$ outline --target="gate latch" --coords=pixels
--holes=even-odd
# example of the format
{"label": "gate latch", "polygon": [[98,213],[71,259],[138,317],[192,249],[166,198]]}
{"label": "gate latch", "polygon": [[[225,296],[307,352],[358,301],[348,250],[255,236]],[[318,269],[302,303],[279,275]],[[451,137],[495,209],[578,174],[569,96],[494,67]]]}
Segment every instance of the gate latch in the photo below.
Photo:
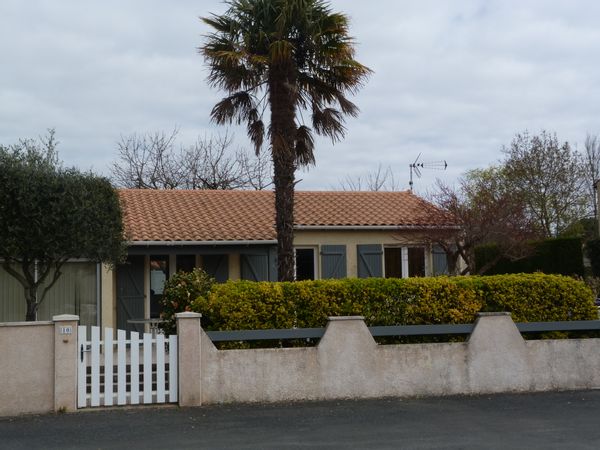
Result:
{"label": "gate latch", "polygon": [[80,344],[80,361],[83,362],[84,356],[84,352],[91,352],[91,345]]}

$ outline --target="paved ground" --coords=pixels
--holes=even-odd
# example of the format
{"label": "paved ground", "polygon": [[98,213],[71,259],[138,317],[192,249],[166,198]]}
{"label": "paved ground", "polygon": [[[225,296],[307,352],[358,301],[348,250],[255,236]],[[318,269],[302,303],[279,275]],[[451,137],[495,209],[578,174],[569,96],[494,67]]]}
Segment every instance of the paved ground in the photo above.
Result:
{"label": "paved ground", "polygon": [[396,399],[357,401],[318,402],[268,405],[245,405],[190,408],[167,407],[154,409],[146,407],[0,419],[0,448],[15,449],[50,448],[127,448],[168,449],[179,448],[240,449],[355,448],[405,448],[410,449],[457,448],[600,449],[600,391],[582,392],[435,398],[402,400]]}

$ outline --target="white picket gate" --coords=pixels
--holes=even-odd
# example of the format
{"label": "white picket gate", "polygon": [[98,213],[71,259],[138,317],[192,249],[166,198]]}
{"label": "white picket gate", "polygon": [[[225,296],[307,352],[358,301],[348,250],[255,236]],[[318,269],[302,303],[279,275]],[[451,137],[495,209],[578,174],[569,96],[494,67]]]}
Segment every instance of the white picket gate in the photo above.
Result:
{"label": "white picket gate", "polygon": [[91,327],[91,335],[88,341],[86,326],[78,326],[78,337],[79,362],[78,369],[78,408],[101,406],[126,405],[178,402],[178,381],[177,336],[170,336],[167,340],[163,334],[155,335],[144,333],[141,339],[139,333],[131,332],[128,340],[126,331],[118,329],[116,341],[112,328],[105,328],[102,341],[99,327]]}

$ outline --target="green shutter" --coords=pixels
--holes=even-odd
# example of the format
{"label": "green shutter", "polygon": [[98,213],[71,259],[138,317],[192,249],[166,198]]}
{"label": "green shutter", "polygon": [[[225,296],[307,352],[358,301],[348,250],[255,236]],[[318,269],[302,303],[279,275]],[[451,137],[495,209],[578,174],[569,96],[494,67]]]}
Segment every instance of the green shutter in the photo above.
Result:
{"label": "green shutter", "polygon": [[434,246],[432,250],[433,268],[433,274],[437,276],[438,275],[448,275],[448,270],[447,257],[445,251],[439,246]]}
{"label": "green shutter", "polygon": [[377,277],[382,277],[383,274],[382,269],[382,259],[383,249],[381,244],[369,244],[367,245],[358,245],[357,248],[358,278]]}
{"label": "green shutter", "polygon": [[145,257],[141,255],[129,256],[126,263],[121,265],[117,266],[116,282],[117,294],[117,328],[122,330],[144,332],[144,324],[134,324],[128,323],[128,320],[135,319],[142,319],[145,317],[144,304],[144,277]]}
{"label": "green shutter", "polygon": [[269,258],[267,253],[261,254],[240,254],[241,278],[245,280],[258,281],[269,281]]}
{"label": "green shutter", "polygon": [[346,245],[321,245],[321,276],[323,279],[336,278],[345,278],[347,274],[346,249]]}

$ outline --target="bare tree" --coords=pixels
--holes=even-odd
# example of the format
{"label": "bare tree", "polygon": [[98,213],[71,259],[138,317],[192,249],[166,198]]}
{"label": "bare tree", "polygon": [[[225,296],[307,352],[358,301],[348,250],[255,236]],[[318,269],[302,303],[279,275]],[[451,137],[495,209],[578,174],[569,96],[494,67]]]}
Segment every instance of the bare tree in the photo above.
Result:
{"label": "bare tree", "polygon": [[132,134],[128,136],[122,136],[118,144],[119,160],[112,165],[112,180],[119,186],[130,188],[153,189],[176,189],[180,183],[179,164],[174,157],[174,144],[177,133],[176,129],[169,134],[162,132],[149,133],[145,135]]}
{"label": "bare tree", "polygon": [[377,170],[363,174],[364,175],[352,176],[348,175],[339,182],[341,189],[345,191],[396,191],[400,190],[400,184],[394,177],[393,171],[389,166],[384,170],[381,164],[379,164]]}
{"label": "bare tree", "polygon": [[242,151],[238,151],[236,158],[240,165],[242,176],[246,181],[248,189],[261,190],[267,189],[272,183],[271,175],[272,171],[270,157],[268,153],[264,152],[253,155],[248,152]]}
{"label": "bare tree", "polygon": [[174,129],[171,133],[158,132],[141,135],[134,134],[122,137],[118,144],[119,158],[112,166],[112,179],[116,185],[129,188],[156,189],[266,189],[270,184],[270,162],[266,157],[254,156],[243,150],[232,151],[233,136],[229,134],[200,138],[192,146],[176,148],[176,138],[178,130]]}
{"label": "bare tree", "polygon": [[597,194],[595,186],[600,179],[600,143],[597,135],[592,135],[588,133],[586,137],[584,145],[585,149],[584,162],[584,174],[586,187],[592,207],[590,209],[593,213],[596,220],[598,219],[597,202]]}

